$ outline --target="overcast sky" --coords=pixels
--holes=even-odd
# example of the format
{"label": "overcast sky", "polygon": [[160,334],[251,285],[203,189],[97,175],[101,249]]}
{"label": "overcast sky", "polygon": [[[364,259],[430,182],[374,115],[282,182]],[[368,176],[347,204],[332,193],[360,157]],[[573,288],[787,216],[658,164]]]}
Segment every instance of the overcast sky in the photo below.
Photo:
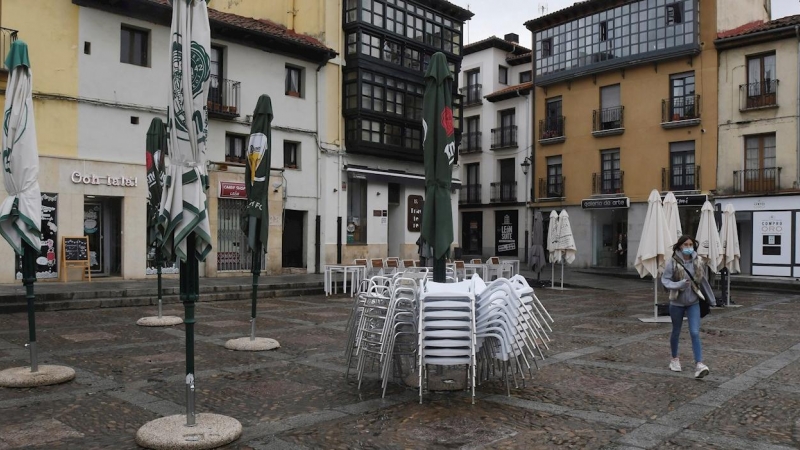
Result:
{"label": "overcast sky", "polygon": [[[572,5],[575,0],[449,0],[449,1],[474,12],[475,16],[467,22],[464,34],[465,43],[472,43],[494,35],[502,38],[507,33],[517,33],[520,37],[520,42],[523,46],[530,47],[531,43],[531,34],[523,25],[525,21],[542,16],[541,7],[546,5],[546,12],[554,12]],[[790,15],[800,14],[800,0],[772,0],[772,18],[776,19]]]}

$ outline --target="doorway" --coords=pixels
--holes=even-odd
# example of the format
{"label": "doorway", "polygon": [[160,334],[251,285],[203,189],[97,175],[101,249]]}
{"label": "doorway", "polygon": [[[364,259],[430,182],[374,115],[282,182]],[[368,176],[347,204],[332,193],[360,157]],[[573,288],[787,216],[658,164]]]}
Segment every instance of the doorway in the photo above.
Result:
{"label": "doorway", "polygon": [[90,262],[90,268],[93,276],[102,276],[119,275],[121,271],[121,198],[111,197],[85,196],[84,205],[83,234],[89,238]]}
{"label": "doorway", "polygon": [[404,219],[400,205],[401,193],[401,186],[396,183],[388,183],[388,218],[385,219],[388,221],[387,238],[387,256],[404,257],[401,253],[401,245],[405,239],[404,232]]}
{"label": "doorway", "polygon": [[304,263],[304,247],[303,243],[305,235],[305,221],[306,211],[285,210],[284,215],[284,230],[282,240],[282,266],[285,267],[303,268],[307,266]]}
{"label": "doorway", "polygon": [[482,257],[482,211],[474,212],[462,212],[462,244],[464,259],[467,255],[471,256]]}

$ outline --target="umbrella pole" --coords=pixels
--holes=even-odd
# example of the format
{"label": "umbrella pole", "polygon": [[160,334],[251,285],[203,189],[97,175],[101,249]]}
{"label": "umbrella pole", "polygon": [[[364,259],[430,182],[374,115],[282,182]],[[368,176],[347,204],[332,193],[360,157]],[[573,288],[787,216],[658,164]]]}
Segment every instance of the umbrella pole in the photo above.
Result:
{"label": "umbrella pole", "polygon": [[657,297],[658,299],[658,291],[657,286],[658,288],[658,282],[656,277],[654,275],[653,279],[654,283],[654,318],[658,318],[657,310],[658,312],[658,302]]}
{"label": "umbrella pole", "polygon": [[163,255],[160,247],[157,243],[155,246],[155,252],[157,275],[157,288],[158,292],[157,296],[158,300],[158,318],[161,319],[162,317],[162,275]]}
{"label": "umbrella pole", "polygon": [[34,293],[34,284],[36,280],[36,257],[38,253],[36,249],[31,246],[26,242],[23,241],[22,269],[23,275],[23,285],[25,286],[26,294],[29,332],[29,345],[31,364],[31,372],[38,372],[38,359],[36,341]]}
{"label": "umbrella pole", "polygon": [[[257,242],[253,248],[252,263],[251,271],[253,276],[252,281],[251,313],[251,326],[250,341],[255,341],[255,326],[256,320],[257,300],[258,280],[260,272],[260,263],[261,243]],[[252,228],[251,233],[255,232]]]}
{"label": "umbrella pole", "polygon": [[554,288],[554,269],[555,263],[553,262],[551,262],[551,288]]}
{"label": "umbrella pole", "polygon": [[563,289],[564,273],[564,266],[563,259],[562,257],[561,264],[561,289]]}
{"label": "umbrella pole", "polygon": [[194,343],[195,305],[199,295],[199,268],[196,254],[195,243],[196,238],[195,233],[191,231],[186,240],[187,256],[186,261],[180,261],[180,298],[184,305],[185,311],[186,363],[186,393],[187,401],[186,406],[187,426],[196,426],[195,417]]}

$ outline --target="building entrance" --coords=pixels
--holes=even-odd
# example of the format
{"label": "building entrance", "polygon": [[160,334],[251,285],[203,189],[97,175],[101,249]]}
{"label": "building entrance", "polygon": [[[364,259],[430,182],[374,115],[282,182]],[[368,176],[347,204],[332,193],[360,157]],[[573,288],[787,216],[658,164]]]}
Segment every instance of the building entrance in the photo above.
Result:
{"label": "building entrance", "polygon": [[284,219],[284,231],[282,239],[282,267],[289,267],[300,268],[305,267],[304,260],[304,247],[303,243],[305,234],[304,222],[306,211],[285,210]]}
{"label": "building entrance", "polygon": [[628,213],[628,209],[611,209],[593,211],[593,231],[594,265],[600,267],[612,267],[625,268],[627,265],[626,261],[630,250],[627,243]]}
{"label": "building entrance", "polygon": [[84,218],[83,223],[84,235],[89,238],[90,260],[90,268],[93,276],[119,275],[121,271],[121,199],[114,197],[106,197],[86,196],[84,203]]}

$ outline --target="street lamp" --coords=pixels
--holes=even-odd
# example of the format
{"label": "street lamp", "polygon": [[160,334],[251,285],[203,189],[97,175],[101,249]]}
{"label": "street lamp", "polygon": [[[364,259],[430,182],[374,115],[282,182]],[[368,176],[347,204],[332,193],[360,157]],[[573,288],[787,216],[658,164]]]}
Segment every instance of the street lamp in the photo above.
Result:
{"label": "street lamp", "polygon": [[525,174],[525,208],[524,212],[525,218],[525,233],[523,253],[523,262],[528,263],[528,238],[529,234],[528,229],[528,177],[527,177],[532,161],[530,157],[526,156],[521,164],[520,163],[524,176]]}

